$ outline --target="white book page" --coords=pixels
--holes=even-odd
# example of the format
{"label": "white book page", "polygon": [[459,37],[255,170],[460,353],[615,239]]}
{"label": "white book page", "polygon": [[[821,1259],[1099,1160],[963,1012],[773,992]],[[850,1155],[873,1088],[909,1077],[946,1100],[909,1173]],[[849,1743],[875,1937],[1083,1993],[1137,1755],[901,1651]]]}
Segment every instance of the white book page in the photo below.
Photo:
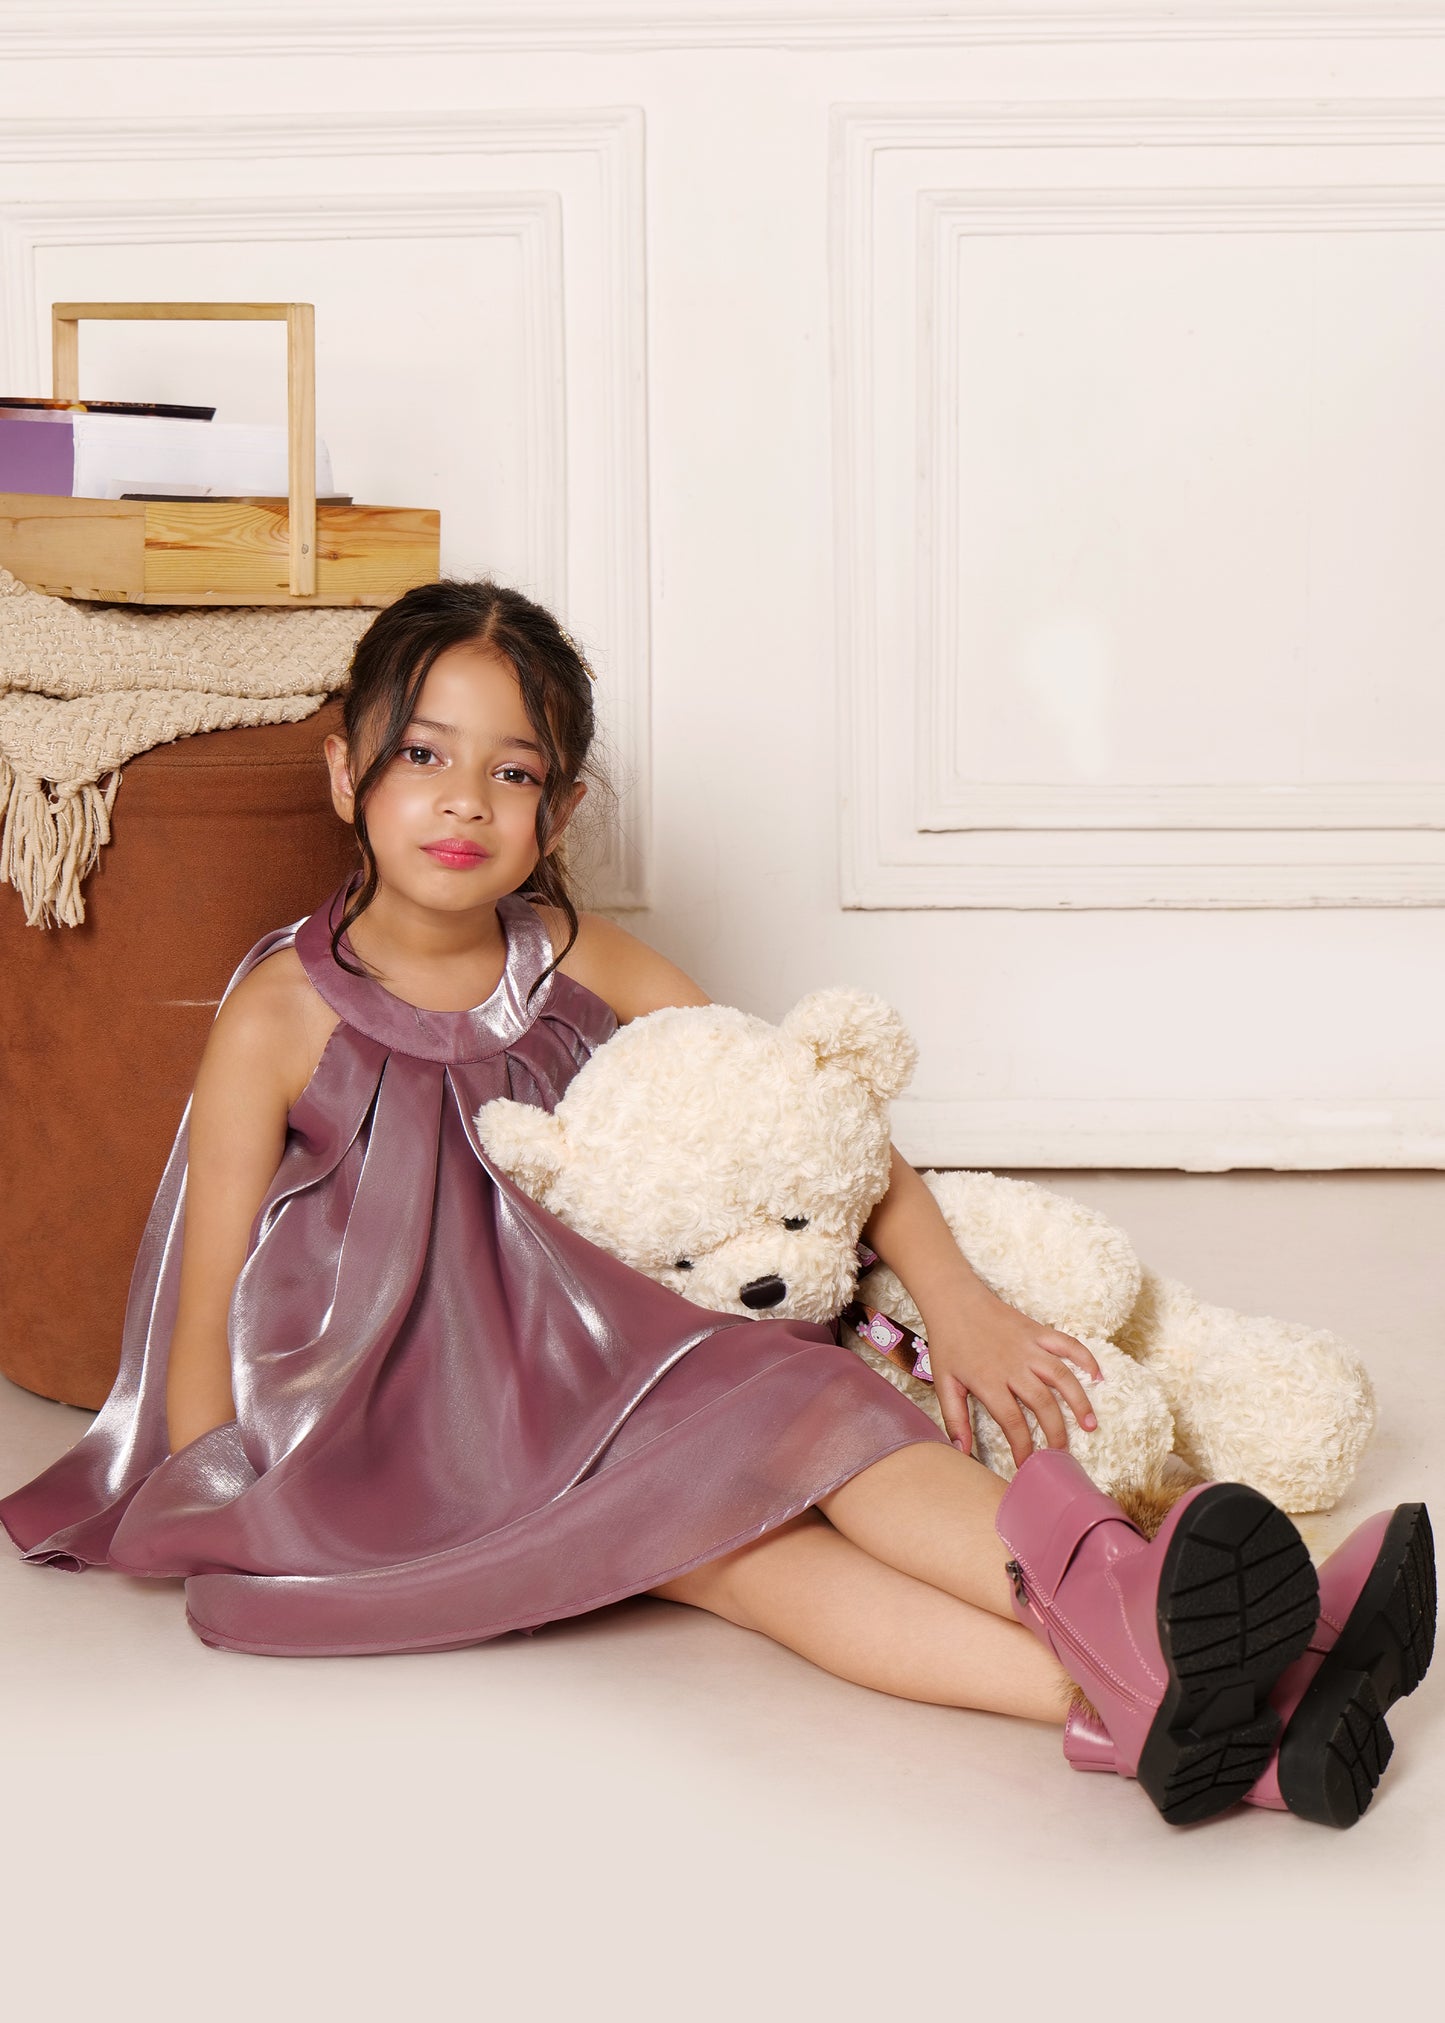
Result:
{"label": "white book page", "polygon": [[[160,418],[75,414],[73,496],[114,499],[126,492],[184,490],[201,497],[208,494],[282,496],[287,492],[287,429],[282,425],[209,422]],[[328,448],[319,435],[316,442],[316,490],[323,495],[335,491]]]}

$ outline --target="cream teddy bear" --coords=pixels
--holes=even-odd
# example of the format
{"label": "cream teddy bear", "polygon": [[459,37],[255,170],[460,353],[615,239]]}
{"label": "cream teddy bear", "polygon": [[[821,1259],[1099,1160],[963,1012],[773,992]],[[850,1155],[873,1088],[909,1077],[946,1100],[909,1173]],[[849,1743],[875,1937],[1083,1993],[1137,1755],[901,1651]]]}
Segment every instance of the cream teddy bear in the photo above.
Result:
{"label": "cream teddy bear", "polygon": [[[777,1027],[725,1005],[663,1010],[626,1025],[582,1067],[553,1113],[504,1098],[484,1105],[475,1123],[486,1156],[551,1213],[631,1266],[711,1311],[833,1322],[854,1297],[861,1229],[889,1183],[889,1102],[910,1080],[917,1052],[898,1014],[872,994],[840,988],[806,996]],[[987,1173],[924,1174],[972,1268],[1007,1302],[1088,1346],[1105,1380],[1083,1380],[1099,1425],[1087,1434],[1063,1408],[1072,1452],[1107,1493],[1160,1490],[1171,1473],[1248,1481],[1292,1512],[1328,1507],[1348,1484],[1373,1424],[1373,1394],[1359,1361],[1333,1334],[1201,1304],[1181,1285],[1143,1270],[1126,1237],[1095,1210],[1033,1183]],[[859,1284],[845,1343],[941,1424],[918,1313],[899,1280],[879,1264]],[[1014,1471],[1010,1449],[989,1413],[970,1401],[975,1452],[1004,1476]],[[920,1337],[916,1363],[899,1351],[909,1329]]]}

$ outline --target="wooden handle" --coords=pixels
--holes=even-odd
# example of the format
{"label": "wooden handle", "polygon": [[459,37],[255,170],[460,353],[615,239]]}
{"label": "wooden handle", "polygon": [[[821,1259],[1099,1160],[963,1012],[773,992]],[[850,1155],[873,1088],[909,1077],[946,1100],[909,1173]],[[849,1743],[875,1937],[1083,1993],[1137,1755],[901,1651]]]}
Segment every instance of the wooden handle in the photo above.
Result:
{"label": "wooden handle", "polygon": [[314,596],[317,590],[316,553],[315,386],[314,305],[307,303],[161,303],[71,302],[52,305],[53,397],[58,400],[79,400],[79,323],[84,320],[233,321],[278,321],[287,324],[288,503],[290,591],[293,596]]}
{"label": "wooden handle", "polygon": [[313,304],[287,304],[288,505],[290,586],[293,595],[314,595],[317,587],[315,442],[316,438],[314,315]]}

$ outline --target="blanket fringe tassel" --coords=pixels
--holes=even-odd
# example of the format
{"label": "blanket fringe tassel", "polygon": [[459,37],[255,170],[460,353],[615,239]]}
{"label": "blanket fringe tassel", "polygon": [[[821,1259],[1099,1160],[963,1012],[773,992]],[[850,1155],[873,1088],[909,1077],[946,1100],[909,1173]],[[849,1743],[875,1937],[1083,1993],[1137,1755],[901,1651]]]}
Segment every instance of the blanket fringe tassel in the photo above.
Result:
{"label": "blanket fringe tassel", "polygon": [[9,882],[21,896],[28,926],[79,925],[85,918],[82,881],[94,866],[102,846],[110,840],[110,817],[122,773],[118,766],[100,780],[51,786],[37,778],[17,775],[6,760],[0,756],[0,884]]}

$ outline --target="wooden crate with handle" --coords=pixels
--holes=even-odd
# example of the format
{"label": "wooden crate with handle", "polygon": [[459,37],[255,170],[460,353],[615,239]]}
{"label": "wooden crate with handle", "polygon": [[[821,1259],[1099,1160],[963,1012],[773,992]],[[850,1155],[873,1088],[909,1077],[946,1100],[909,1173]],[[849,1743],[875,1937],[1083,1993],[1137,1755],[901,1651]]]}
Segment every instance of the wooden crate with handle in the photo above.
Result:
{"label": "wooden crate with handle", "polygon": [[53,392],[57,400],[79,400],[78,326],[84,320],[278,321],[287,327],[288,496],[284,499],[150,501],[89,499],[0,492],[0,565],[33,588],[65,597],[149,605],[386,606],[404,591],[439,575],[439,512],[428,508],[317,504],[315,482],[315,380],[314,307],[308,303],[57,303],[52,310]]}

